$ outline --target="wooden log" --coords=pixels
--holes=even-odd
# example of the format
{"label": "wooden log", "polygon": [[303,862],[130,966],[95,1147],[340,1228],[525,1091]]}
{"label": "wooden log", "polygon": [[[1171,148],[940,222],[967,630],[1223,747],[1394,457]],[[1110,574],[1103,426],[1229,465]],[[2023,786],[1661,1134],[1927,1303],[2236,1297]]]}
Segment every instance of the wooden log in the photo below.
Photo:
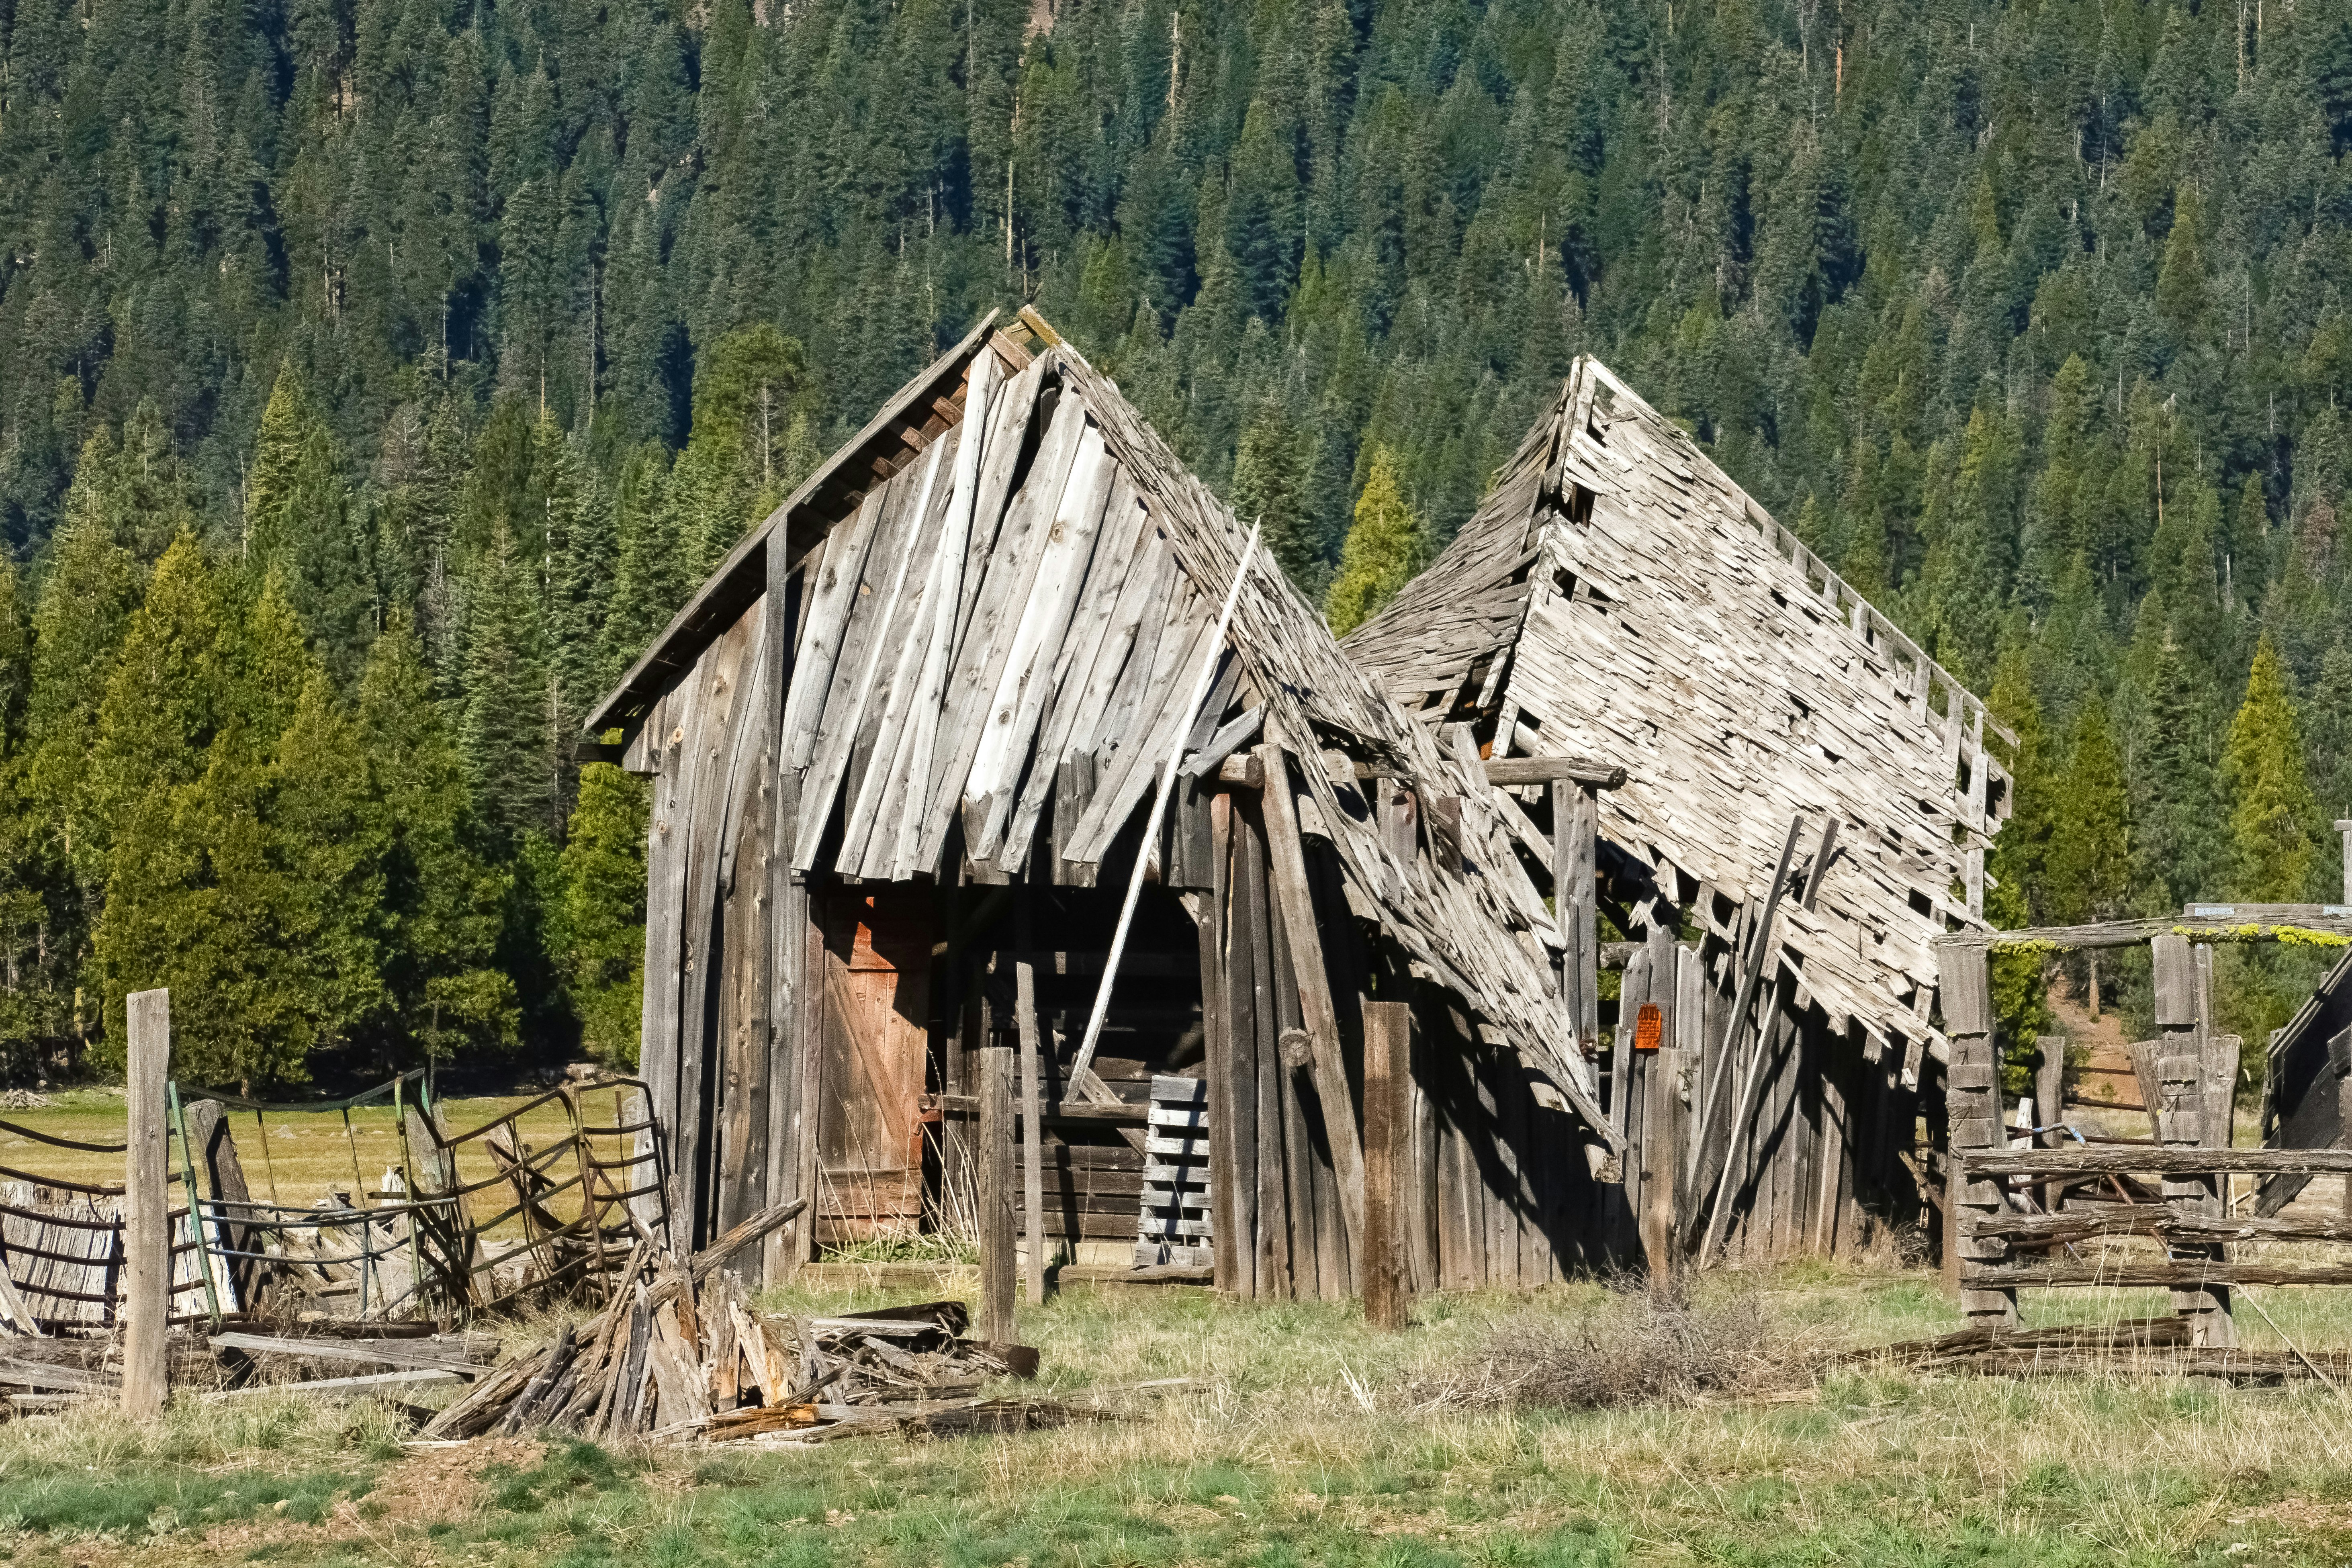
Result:
{"label": "wooden log", "polygon": [[[1952,932],[1931,939],[1937,949],[1971,948],[2081,951],[2137,946],[2161,935],[2225,942],[2277,940],[2283,928],[2300,933],[2311,932],[2352,939],[2352,917],[2323,913],[2323,906],[2274,906],[2235,910],[2228,915],[2197,914],[2073,926]],[[2228,906],[2199,906],[2201,910]]]}
{"label": "wooden log", "polygon": [[2214,1216],[2177,1214],[2169,1205],[2105,1205],[2087,1211],[2032,1214],[2011,1212],[1970,1216],[1963,1222],[1963,1233],[1997,1236],[2017,1244],[2057,1245],[2106,1237],[2146,1236],[2188,1243],[2220,1243],[2244,1241],[2352,1243],[2352,1218],[2280,1218],[2246,1215]]}
{"label": "wooden log", "polygon": [[166,1323],[172,1270],[165,1143],[166,1090],[170,1065],[171,1032],[168,990],[154,989],[131,994],[126,1004],[128,1032],[126,1097],[128,1125],[123,1200],[125,1269],[122,1311],[126,1323],[122,1380],[122,1410],[134,1421],[150,1421],[161,1415],[167,1399]]}
{"label": "wooden log", "polygon": [[1310,1038],[1313,1071],[1328,1143],[1338,1184],[1341,1212],[1351,1251],[1360,1246],[1364,1213],[1362,1154],[1339,1029],[1285,752],[1280,744],[1269,742],[1255,749],[1266,768],[1268,783],[1263,795],[1272,882],[1292,952],[1303,1020]]}
{"label": "wooden log", "polygon": [[[1554,829],[1553,859],[1555,919],[1562,952],[1561,995],[1581,1042],[1596,1042],[1599,1031],[1596,847],[1598,804],[1591,789],[1557,779],[1551,786]],[[1625,1095],[1613,1090],[1610,1119],[1620,1135],[1626,1130]],[[1630,1044],[1621,1042],[1615,1065],[1621,1074],[1630,1068]]]}
{"label": "wooden log", "polygon": [[1586,790],[1620,788],[1627,780],[1626,769],[1593,759],[1564,755],[1536,755],[1489,759],[1483,765],[1487,783],[1496,785],[1565,784]]}
{"label": "wooden log", "polygon": [[982,1337],[1001,1342],[1013,1342],[1015,1274],[1012,1157],[1012,1050],[990,1045],[977,1051],[978,1144],[978,1214],[982,1274]]}
{"label": "wooden log", "polygon": [[1407,1212],[1403,1177],[1408,1162],[1411,1009],[1404,1002],[1367,1000],[1363,1005],[1365,1067],[1365,1215],[1359,1271],[1368,1326],[1393,1331],[1406,1326],[1410,1293],[1408,1227],[1412,1222]]}
{"label": "wooden log", "polygon": [[2147,1144],[2141,1143],[2047,1150],[1989,1149],[1969,1153],[1964,1161],[1971,1176],[2079,1177],[2115,1174],[2155,1175],[2222,1173],[2352,1173],[2352,1149],[2258,1149]]}
{"label": "wooden log", "polygon": [[2235,1284],[2283,1286],[2352,1284],[2352,1265],[2305,1268],[2197,1259],[2170,1262],[2025,1264],[1963,1270],[1963,1288],[1972,1291],[2012,1291],[2021,1287],[2095,1286],[2114,1289],[2166,1288],[2178,1292],[2211,1292]]}
{"label": "wooden log", "polygon": [[1031,1306],[1042,1305],[1045,1297],[1043,1189],[1043,1138],[1040,1045],[1036,1014],[1034,965],[1024,961],[1016,964],[1016,1021],[1019,1038],[1023,1127],[1023,1195],[1027,1229],[1024,1281],[1026,1297]]}

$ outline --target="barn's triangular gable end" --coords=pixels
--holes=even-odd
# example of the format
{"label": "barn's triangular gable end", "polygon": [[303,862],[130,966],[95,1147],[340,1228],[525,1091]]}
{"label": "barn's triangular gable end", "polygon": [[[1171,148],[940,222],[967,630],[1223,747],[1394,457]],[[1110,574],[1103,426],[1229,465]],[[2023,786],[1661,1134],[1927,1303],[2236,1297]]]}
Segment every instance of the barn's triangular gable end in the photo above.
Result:
{"label": "barn's triangular gable end", "polygon": [[[789,671],[772,728],[780,849],[795,870],[876,881],[1037,874],[1088,879],[1147,804],[1167,757],[1201,752],[1217,729],[1259,711],[1263,732],[1294,755],[1309,826],[1337,851],[1351,906],[1381,921],[1423,973],[1458,994],[1488,1039],[1515,1048],[1602,1131],[1590,1077],[1544,954],[1552,924],[1512,849],[1482,773],[1439,751],[1340,650],[1319,616],[1263,552],[1251,563],[1223,650],[1214,642],[1218,612],[1239,570],[1246,534],[1116,388],[1027,310],[1033,347],[984,327],[924,373],[730,558],[589,722],[625,730],[630,765],[667,774],[685,709],[743,678],[683,679],[751,625],[746,611],[765,592],[763,670]],[[1359,771],[1413,780],[1423,795],[1465,798],[1462,875],[1439,875],[1424,845],[1398,850],[1379,832]],[[1217,676],[1202,712],[1185,723],[1192,685],[1213,658]]]}
{"label": "barn's triangular gable end", "polygon": [[1807,852],[1832,816],[1839,834],[1813,907],[1786,902],[1777,933],[1800,996],[1874,1042],[1938,1046],[1928,1023],[1937,972],[1930,941],[1946,930],[1979,924],[1984,851],[2008,806],[2007,777],[1984,743],[2004,732],[1981,705],[1725,475],[1685,435],[1595,361],[1584,357],[1471,521],[1436,563],[1343,646],[1422,724],[1469,721],[1494,754],[1568,752],[1624,765],[1631,781],[1601,800],[1601,834],[1677,899],[1761,896],[1794,814],[1805,815]]}

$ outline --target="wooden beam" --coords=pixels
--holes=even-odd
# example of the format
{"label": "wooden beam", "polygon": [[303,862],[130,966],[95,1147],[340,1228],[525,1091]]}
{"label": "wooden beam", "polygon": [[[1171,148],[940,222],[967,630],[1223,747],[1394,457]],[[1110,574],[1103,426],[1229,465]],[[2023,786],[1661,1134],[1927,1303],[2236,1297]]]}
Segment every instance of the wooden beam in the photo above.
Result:
{"label": "wooden beam", "polygon": [[977,1203],[982,1281],[982,1337],[999,1343],[1013,1342],[1015,1277],[1012,1158],[1012,1050],[1003,1047],[985,1047],[977,1051],[979,1118]]}
{"label": "wooden beam", "polygon": [[1408,1235],[1402,1176],[1409,1165],[1410,1007],[1402,1002],[1368,1000],[1362,1004],[1365,1038],[1365,1093],[1364,1142],[1365,1218],[1359,1271],[1367,1325],[1393,1331],[1406,1327],[1410,1294]]}
{"label": "wooden beam", "polygon": [[2352,1173],[2352,1149],[2270,1149],[2124,1144],[2054,1150],[1991,1148],[1968,1155],[1964,1162],[1971,1176],[2075,1177],[2114,1174],[2228,1173]]}
{"label": "wooden beam", "polygon": [[122,1377],[122,1410],[133,1421],[150,1421],[161,1415],[167,1399],[166,1332],[171,1266],[165,1139],[166,1085],[169,1075],[171,1031],[168,989],[154,989],[131,994],[126,1000],[128,1050],[126,1093],[128,1126],[123,1214],[125,1347]]}
{"label": "wooden beam", "polygon": [[1284,751],[1278,743],[1267,742],[1255,749],[1267,780],[1263,795],[1273,883],[1295,963],[1303,1018],[1309,1035],[1313,1073],[1351,1249],[1360,1248],[1364,1220],[1364,1175],[1360,1143],[1342,1054],[1336,1011],[1306,866],[1304,847]]}
{"label": "wooden beam", "polygon": [[1023,1125],[1023,1193],[1026,1219],[1025,1295],[1030,1305],[1042,1305],[1045,1297],[1042,1157],[1043,1138],[1040,1045],[1035,1000],[1034,965],[1024,961],[1016,964],[1016,1022],[1019,1035]]}
{"label": "wooden beam", "polygon": [[1589,789],[1612,790],[1622,786],[1629,777],[1624,767],[1587,758],[1561,755],[1542,755],[1488,759],[1483,766],[1488,784],[1498,785],[1539,784],[1559,783],[1570,784]]}
{"label": "wooden beam", "polygon": [[[1488,784],[1497,785],[1538,785],[1562,782],[1593,789],[1612,790],[1623,786],[1629,776],[1624,767],[1587,758],[1561,755],[1540,755],[1489,759],[1481,764]],[[1353,775],[1359,780],[1401,777],[1397,768],[1358,760],[1353,765]]]}
{"label": "wooden beam", "polygon": [[2352,945],[2352,916],[2325,912],[2330,906],[2198,906],[2201,909],[2232,909],[2231,915],[2196,914],[2075,926],[1950,932],[1931,940],[1938,949],[1990,948],[1994,950],[2093,950],[2139,945],[2169,933],[2189,940],[2229,942],[2279,940],[2284,932],[2343,937],[2345,945]]}

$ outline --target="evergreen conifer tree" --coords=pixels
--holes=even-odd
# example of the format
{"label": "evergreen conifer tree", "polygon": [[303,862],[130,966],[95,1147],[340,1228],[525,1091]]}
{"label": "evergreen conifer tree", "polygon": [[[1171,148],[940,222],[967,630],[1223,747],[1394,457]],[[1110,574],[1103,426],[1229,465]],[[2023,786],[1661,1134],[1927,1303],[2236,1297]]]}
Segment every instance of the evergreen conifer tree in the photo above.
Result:
{"label": "evergreen conifer tree", "polygon": [[1234,510],[1244,527],[1263,526],[1262,543],[1301,593],[1312,599],[1318,596],[1324,570],[1315,548],[1314,530],[1302,491],[1304,446],[1281,401],[1268,396],[1243,431],[1235,459],[1233,486]]}
{"label": "evergreen conifer tree", "polygon": [[404,616],[394,616],[372,648],[359,686],[356,718],[367,758],[373,800],[385,836],[382,931],[383,980],[390,1001],[374,1039],[386,1063],[428,1055],[446,1058],[461,1044],[490,1046],[512,1041],[519,1015],[512,980],[491,963],[504,919],[509,878],[487,864],[481,851],[465,763],[442,720],[422,647]]}
{"label": "evergreen conifer tree", "polygon": [[525,833],[553,833],[556,798],[555,735],[548,702],[549,680],[533,574],[501,526],[478,570],[467,616],[464,666],[464,696],[458,728],[459,747],[479,816],[493,843],[509,847],[519,846]]}
{"label": "evergreen conifer tree", "polygon": [[1342,637],[1370,617],[1421,568],[1424,547],[1423,526],[1403,497],[1394,448],[1384,446],[1374,448],[1368,480],[1357,505],[1354,522],[1344,543],[1339,565],[1327,598],[1326,616],[1335,634]]}
{"label": "evergreen conifer tree", "polygon": [[2230,728],[2222,768],[2232,852],[2231,894],[2254,902],[2289,902],[2304,896],[2315,854],[2312,830],[2317,813],[2305,769],[2305,756],[2286,670],[2266,637],[2258,645],[2242,701]]}
{"label": "evergreen conifer tree", "polygon": [[2046,863],[2047,900],[2051,919],[2059,923],[2081,923],[2116,917],[2126,905],[2133,881],[2132,827],[2125,774],[2104,702],[2093,694],[2081,705],[2059,794],[2065,806],[2053,824]]}
{"label": "evergreen conifer tree", "polygon": [[582,1026],[584,1047],[599,1059],[618,1068],[635,1068],[641,1029],[648,794],[643,783],[605,763],[584,767],[560,863],[561,893],[548,915],[549,947]]}

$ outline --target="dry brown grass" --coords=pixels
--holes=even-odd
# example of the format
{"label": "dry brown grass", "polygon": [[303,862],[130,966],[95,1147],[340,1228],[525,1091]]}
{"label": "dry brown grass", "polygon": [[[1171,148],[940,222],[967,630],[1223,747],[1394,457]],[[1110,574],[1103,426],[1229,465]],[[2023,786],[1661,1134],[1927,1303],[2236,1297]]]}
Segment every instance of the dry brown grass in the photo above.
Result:
{"label": "dry brown grass", "polygon": [[1438,1378],[1423,1380],[1413,1392],[1423,1407],[1519,1408],[1578,1411],[1685,1405],[1704,1394],[1758,1394],[1810,1383],[1809,1355],[1769,1317],[1754,1289],[1733,1289],[1696,1297],[1687,1289],[1654,1291],[1644,1283],[1624,1282],[1582,1310],[1567,1316],[1517,1317],[1502,1322],[1476,1352]]}

